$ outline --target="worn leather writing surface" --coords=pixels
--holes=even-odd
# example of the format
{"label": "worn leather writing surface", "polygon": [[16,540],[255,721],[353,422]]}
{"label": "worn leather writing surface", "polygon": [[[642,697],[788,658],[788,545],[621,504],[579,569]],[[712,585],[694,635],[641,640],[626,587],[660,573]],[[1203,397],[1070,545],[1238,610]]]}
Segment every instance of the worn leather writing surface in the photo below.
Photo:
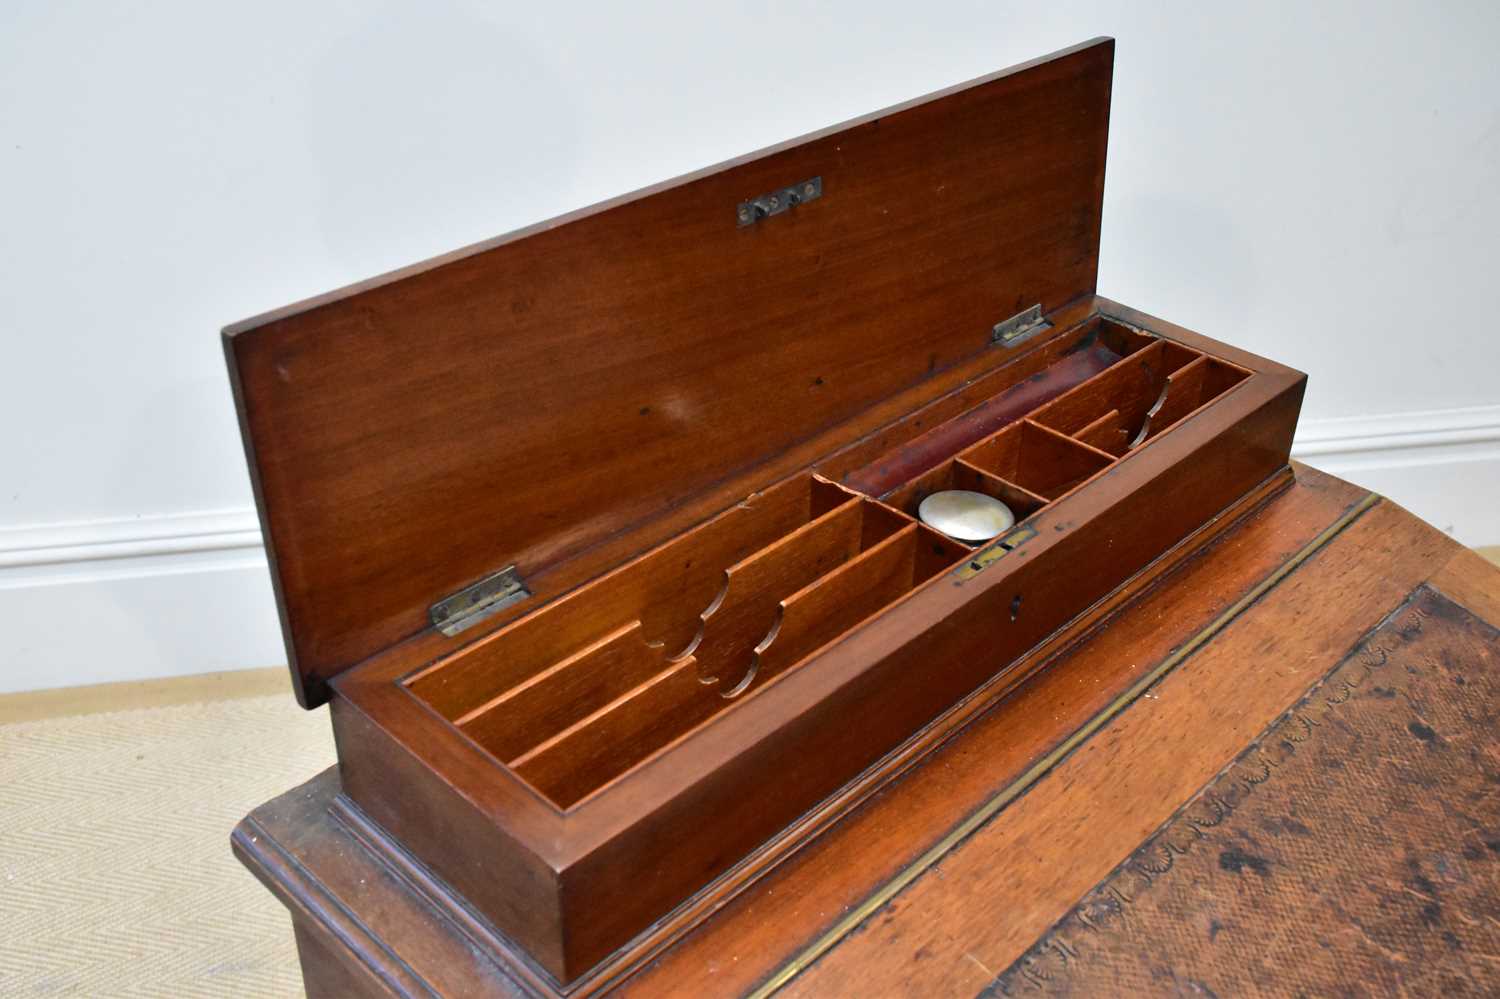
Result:
{"label": "worn leather writing surface", "polygon": [[1189,995],[1494,994],[1500,990],[1500,729],[1500,631],[1424,585],[996,980],[985,995]]}

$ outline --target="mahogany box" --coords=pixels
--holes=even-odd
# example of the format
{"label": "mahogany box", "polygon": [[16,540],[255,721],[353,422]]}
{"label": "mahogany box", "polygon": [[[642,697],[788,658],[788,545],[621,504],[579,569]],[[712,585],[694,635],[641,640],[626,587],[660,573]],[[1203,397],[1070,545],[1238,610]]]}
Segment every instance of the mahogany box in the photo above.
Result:
{"label": "mahogany box", "polygon": [[[517,978],[553,995],[600,983],[701,919],[938,743],[948,718],[982,689],[991,698],[1024,679],[1018,660],[1079,623],[1250,496],[1289,481],[1288,455],[1306,378],[1298,372],[1111,302],[1095,294],[1114,43],[1103,39],[227,328],[225,345],[298,699],[308,708],[330,703],[342,783],[339,814],[411,881],[508,941]],[[1017,514],[1015,527],[979,547],[949,539],[914,517],[926,494],[955,487],[1001,497]]]}

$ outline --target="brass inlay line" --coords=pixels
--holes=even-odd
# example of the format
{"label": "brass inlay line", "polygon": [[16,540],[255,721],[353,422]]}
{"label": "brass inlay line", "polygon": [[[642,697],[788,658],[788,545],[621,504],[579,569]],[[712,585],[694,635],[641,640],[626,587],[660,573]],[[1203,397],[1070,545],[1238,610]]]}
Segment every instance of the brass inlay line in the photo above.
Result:
{"label": "brass inlay line", "polygon": [[1259,599],[1378,502],[1381,497],[1372,491],[1241,597],[1182,646],[1129,687],[1121,696],[1100,711],[1006,787],[996,793],[917,859],[889,880],[749,995],[749,999],[763,999],[785,986],[954,848],[989,821],[1064,758],[1138,698],[1164,676],[1208,642]]}

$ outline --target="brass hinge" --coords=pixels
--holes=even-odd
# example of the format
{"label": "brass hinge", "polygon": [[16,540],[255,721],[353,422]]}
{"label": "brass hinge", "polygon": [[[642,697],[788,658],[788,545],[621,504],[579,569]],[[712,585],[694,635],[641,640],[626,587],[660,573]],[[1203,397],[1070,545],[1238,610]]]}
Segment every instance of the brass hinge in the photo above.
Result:
{"label": "brass hinge", "polygon": [[1037,304],[993,326],[991,337],[991,344],[1011,348],[1023,340],[1052,326],[1051,322],[1042,315],[1041,304]]}
{"label": "brass hinge", "polygon": [[519,575],[516,565],[511,565],[433,604],[429,612],[431,623],[446,635],[455,635],[509,606],[532,595]]}

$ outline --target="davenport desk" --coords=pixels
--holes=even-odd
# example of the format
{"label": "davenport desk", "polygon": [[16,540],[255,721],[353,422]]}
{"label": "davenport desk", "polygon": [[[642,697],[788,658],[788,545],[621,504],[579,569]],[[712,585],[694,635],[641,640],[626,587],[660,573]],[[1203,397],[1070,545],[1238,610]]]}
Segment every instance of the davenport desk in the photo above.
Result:
{"label": "davenport desk", "polygon": [[[1021,687],[969,718],[946,716],[951,732],[939,748],[695,926],[632,958],[635,970],[613,984],[613,995],[698,997],[711,995],[1494,994],[1500,987],[1500,571],[1387,500],[1298,464],[1294,484],[1257,502],[1197,548],[1069,647],[1036,651],[1053,660]],[[356,811],[331,806],[340,781],[337,767],[254,811],[233,834],[234,851],[290,910],[309,995],[526,995],[533,984],[497,936],[416,867],[366,847],[372,832]]]}
{"label": "davenport desk", "polygon": [[[1114,45],[1103,38],[828,130],[226,328],[225,347],[298,701],[330,708],[339,766],[254,813],[234,834],[235,850],[289,907],[313,995],[599,995],[1324,992],[1497,990],[1496,571],[1390,503],[1289,461],[1306,375],[1096,294]],[[988,511],[987,526],[942,518],[943,508]]]}

